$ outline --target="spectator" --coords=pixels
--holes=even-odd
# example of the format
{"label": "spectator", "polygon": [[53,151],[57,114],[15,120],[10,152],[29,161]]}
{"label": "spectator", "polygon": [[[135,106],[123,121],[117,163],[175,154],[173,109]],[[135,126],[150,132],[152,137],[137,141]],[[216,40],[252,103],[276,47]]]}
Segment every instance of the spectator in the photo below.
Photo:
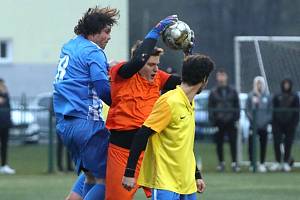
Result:
{"label": "spectator", "polygon": [[[292,92],[292,81],[289,79],[284,79],[281,83],[281,93],[274,96],[273,101],[273,107],[274,107],[272,124],[274,141],[274,147],[276,162],[270,169],[271,171],[282,170],[287,172],[292,170],[289,164],[291,151],[294,137],[297,125],[299,121],[299,98],[296,93]],[[281,166],[282,157],[281,153],[280,146],[283,141],[284,151],[283,163]]]}
{"label": "spectator", "polygon": [[218,130],[215,135],[215,138],[217,153],[219,164],[217,167],[217,171],[225,171],[225,166],[223,148],[225,133],[229,139],[232,161],[231,167],[234,172],[241,171],[237,163],[236,149],[237,143],[237,133],[236,122],[238,121],[239,117],[240,110],[238,94],[234,88],[228,85],[228,76],[225,70],[219,69],[216,73],[217,86],[211,90],[209,97],[209,101],[208,105],[209,111],[209,117],[212,124],[216,126]]}
{"label": "spectator", "polygon": [[12,125],[10,111],[10,103],[8,91],[3,79],[0,79],[0,132],[1,152],[1,162],[0,173],[3,174],[15,174],[15,170],[8,166],[7,163],[7,153],[8,147],[9,133],[9,129]]}
{"label": "spectator", "polygon": [[[272,118],[272,110],[271,112],[272,101],[270,96],[267,92],[264,78],[260,76],[256,76],[253,82],[253,90],[248,94],[248,98],[246,104],[246,113],[250,121],[250,126],[249,145],[248,149],[249,155],[249,159],[251,163],[250,170],[253,170],[253,138],[254,124],[256,127],[256,132],[259,137],[260,141],[260,164],[258,167],[258,172],[266,172],[267,170],[265,163],[266,152],[268,135],[267,128]],[[255,117],[255,122],[254,120],[253,111],[255,108],[257,111]]]}

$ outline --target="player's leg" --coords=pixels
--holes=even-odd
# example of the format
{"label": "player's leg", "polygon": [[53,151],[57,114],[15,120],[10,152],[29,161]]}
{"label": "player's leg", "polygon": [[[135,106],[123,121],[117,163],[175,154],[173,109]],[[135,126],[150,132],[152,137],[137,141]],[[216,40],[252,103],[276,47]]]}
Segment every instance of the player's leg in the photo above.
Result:
{"label": "player's leg", "polygon": [[[56,128],[57,130],[57,134],[70,153],[75,163],[76,170],[77,174],[80,174],[81,169],[82,165],[82,159],[80,153],[82,148],[83,149],[84,149],[88,139],[83,138],[83,134],[88,134],[89,127],[87,121],[79,118],[70,118],[58,120]],[[82,183],[82,187],[77,179],[71,192],[66,199],[71,200],[76,200],[81,198],[77,197],[80,195],[82,200],[84,196],[83,188],[85,179],[85,176],[81,177]],[[76,190],[76,192],[73,191],[74,187]]]}
{"label": "player's leg", "polygon": [[[138,188],[138,186],[137,186],[130,191],[124,189],[122,185],[121,184],[124,173],[126,166],[127,160],[129,156],[129,150],[119,147],[113,144],[109,144],[108,153],[106,179],[106,195],[105,193],[106,200],[111,200],[120,199],[121,196],[123,200],[132,200]],[[139,168],[142,160],[140,159],[137,169],[136,174],[136,178],[139,171]]]}
{"label": "player's leg", "polygon": [[78,177],[69,194],[66,199],[67,200],[82,200],[83,198],[83,189],[85,180],[85,176],[84,173],[81,173]]}
{"label": "player's leg", "polygon": [[[109,133],[107,129],[105,129],[103,122],[99,121],[86,120],[78,118],[73,118],[66,120],[62,123],[58,123],[57,128],[58,132],[62,138],[63,142],[67,147],[72,156],[72,157],[75,162],[75,168],[78,175],[82,169],[86,172],[86,180],[84,186],[83,194],[84,198],[88,200],[95,199],[99,200],[104,199],[105,185],[105,174],[107,153]],[[85,197],[85,193],[87,196]]]}
{"label": "player's leg", "polygon": [[104,199],[105,195],[105,181],[106,173],[107,153],[108,145],[109,133],[107,129],[103,129],[94,134],[90,140],[89,140],[84,149],[81,153],[82,161],[82,166],[85,170],[86,180],[84,186],[84,195],[85,193],[84,200],[93,200],[95,199],[100,200]]}

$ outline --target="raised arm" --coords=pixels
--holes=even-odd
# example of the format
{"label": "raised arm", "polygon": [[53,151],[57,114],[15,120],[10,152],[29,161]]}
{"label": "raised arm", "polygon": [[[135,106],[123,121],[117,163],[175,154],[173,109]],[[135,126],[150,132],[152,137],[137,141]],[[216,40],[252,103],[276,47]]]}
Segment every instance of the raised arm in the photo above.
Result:
{"label": "raised arm", "polygon": [[129,62],[125,64],[119,69],[118,74],[121,77],[126,79],[131,77],[141,69],[145,64],[149,58],[157,42],[157,41],[161,34],[165,29],[167,27],[172,24],[178,20],[177,15],[171,15],[162,20],[154,27],[151,30],[145,37],[144,41],[142,43],[138,48],[134,54]]}

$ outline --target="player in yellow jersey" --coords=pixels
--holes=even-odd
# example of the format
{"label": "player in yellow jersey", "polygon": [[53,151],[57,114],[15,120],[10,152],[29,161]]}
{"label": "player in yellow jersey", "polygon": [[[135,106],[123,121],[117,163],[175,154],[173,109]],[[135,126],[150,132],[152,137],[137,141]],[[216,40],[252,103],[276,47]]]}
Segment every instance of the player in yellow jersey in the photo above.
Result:
{"label": "player in yellow jersey", "polygon": [[179,199],[192,200],[196,200],[196,192],[204,192],[205,185],[200,172],[197,168],[193,150],[195,130],[194,103],[194,97],[205,88],[210,74],[214,67],[213,61],[208,56],[197,54],[186,57],[183,63],[182,70],[182,83],[177,88],[166,93],[159,98],[155,104],[151,113],[137,133],[133,141],[124,176],[122,182],[124,188],[131,190],[136,184],[134,176],[138,159],[140,154],[146,145],[146,148],[138,180],[138,185],[152,188],[152,199],[169,200],[175,200]]}

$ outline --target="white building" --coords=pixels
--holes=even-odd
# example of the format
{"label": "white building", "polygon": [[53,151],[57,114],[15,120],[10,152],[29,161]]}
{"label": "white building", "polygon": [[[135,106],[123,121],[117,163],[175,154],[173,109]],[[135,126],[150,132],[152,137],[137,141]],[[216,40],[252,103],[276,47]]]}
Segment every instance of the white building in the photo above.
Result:
{"label": "white building", "polygon": [[54,0],[50,1],[42,0],[1,0],[0,13],[0,22],[1,26],[0,33],[0,78],[4,79],[8,87],[11,96],[19,96],[24,93],[28,96],[34,96],[39,93],[43,92],[52,91],[52,84],[55,74],[61,46],[75,35],[73,30],[78,21],[89,7],[94,7],[97,5],[100,7],[109,6],[120,10],[120,18],[117,25],[113,26],[111,39],[105,50],[109,60],[122,60],[127,59],[128,53],[128,36],[129,32],[128,19],[128,0],[83,0]]}

